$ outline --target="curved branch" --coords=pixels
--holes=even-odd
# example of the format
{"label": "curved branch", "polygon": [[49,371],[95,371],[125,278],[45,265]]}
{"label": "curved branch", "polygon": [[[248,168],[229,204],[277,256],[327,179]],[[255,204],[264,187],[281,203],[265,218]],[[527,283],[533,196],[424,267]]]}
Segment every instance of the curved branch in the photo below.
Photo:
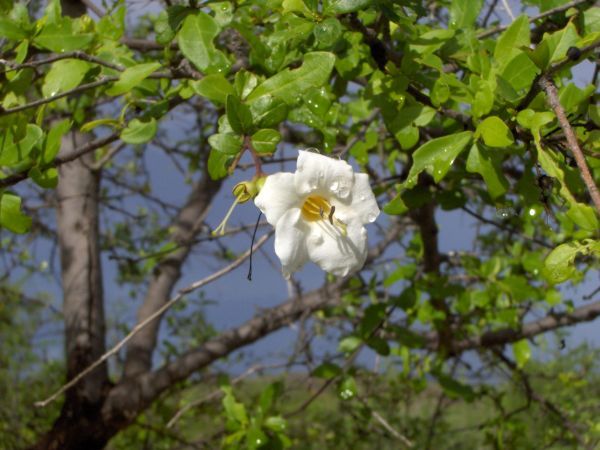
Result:
{"label": "curved branch", "polygon": [[[450,343],[450,348],[453,357],[465,351],[473,349],[494,347],[516,342],[523,339],[531,338],[540,334],[560,328],[584,322],[591,322],[600,316],[600,300],[578,308],[571,312],[552,313],[541,319],[522,325],[521,328],[506,328],[493,331],[489,331],[478,336],[456,341]],[[438,337],[435,335],[427,335],[427,348],[436,349],[438,345]]]}

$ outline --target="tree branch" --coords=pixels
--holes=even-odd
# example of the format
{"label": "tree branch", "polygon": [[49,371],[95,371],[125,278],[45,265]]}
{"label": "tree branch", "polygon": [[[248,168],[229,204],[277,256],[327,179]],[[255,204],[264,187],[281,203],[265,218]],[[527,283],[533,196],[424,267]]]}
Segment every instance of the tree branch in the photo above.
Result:
{"label": "tree branch", "polygon": [[[113,142],[119,139],[119,132],[115,132],[105,137],[100,138],[90,142],[73,151],[66,154],[57,156],[52,163],[46,166],[46,168],[53,167],[58,167],[66,163],[74,160],[84,155]],[[28,178],[28,170],[15,173],[10,175],[5,178],[0,179],[0,189],[14,185]]]}
{"label": "tree branch", "polygon": [[[541,319],[523,325],[519,328],[506,328],[498,330],[486,332],[479,336],[458,340],[450,343],[451,357],[468,350],[500,346],[536,336],[543,333],[574,324],[593,321],[600,316],[600,300],[578,308],[571,312],[552,313]],[[426,336],[427,341],[428,339],[427,347],[435,350],[438,346],[439,335],[432,333]]]}
{"label": "tree branch", "polygon": [[[203,223],[212,203],[213,198],[221,186],[221,181],[212,180],[205,169],[201,180],[195,184],[185,204],[180,210],[174,221],[173,242],[182,244],[177,249],[164,258],[155,268],[144,300],[138,312],[137,322],[142,323],[166,303],[171,295],[173,287],[181,276],[181,268],[188,256],[195,239],[202,228]],[[150,369],[152,364],[152,354],[155,347],[161,320],[155,320],[134,336],[128,346],[124,369],[125,376],[133,376]]]}
{"label": "tree branch", "polygon": [[[159,317],[177,302],[187,294],[204,286],[214,281],[238,267],[247,259],[250,254],[249,249],[233,262],[216,272],[207,277],[197,281],[182,289],[169,301],[142,322],[137,324],[125,337],[93,363],[64,385],[48,398],[44,400],[35,403],[35,407],[44,407],[56,399],[65,392],[74,386],[109,358],[115,354],[141,330],[150,323]],[[271,234],[267,234],[257,241],[253,249],[255,250],[261,247],[269,238]]]}
{"label": "tree branch", "polygon": [[600,194],[594,180],[578,142],[574,132],[566,116],[564,109],[560,103],[557,89],[553,81],[549,77],[545,76],[539,80],[540,85],[546,92],[550,105],[554,111],[562,128],[572,153],[579,169],[582,178],[589,192],[598,214],[600,215]]}
{"label": "tree branch", "polygon": [[[111,390],[103,409],[103,415],[111,420],[130,422],[165,390],[174,384],[186,378],[194,372],[208,366],[217,360],[230,354],[241,347],[248,345],[273,332],[305,316],[331,305],[335,305],[339,300],[340,290],[352,276],[348,276],[305,294],[292,298],[277,306],[262,310],[261,314],[236,327],[223,332],[218,336],[206,342],[199,347],[190,351],[173,361],[154,371],[129,378],[125,378]],[[399,224],[394,224],[383,239],[371,249],[365,264],[369,264],[383,253],[386,248],[396,239],[402,229]]]}

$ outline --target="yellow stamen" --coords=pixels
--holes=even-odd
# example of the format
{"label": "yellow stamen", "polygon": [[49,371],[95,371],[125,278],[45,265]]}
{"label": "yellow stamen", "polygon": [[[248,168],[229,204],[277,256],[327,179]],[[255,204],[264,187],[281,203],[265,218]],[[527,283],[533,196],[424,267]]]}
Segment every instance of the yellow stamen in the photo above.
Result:
{"label": "yellow stamen", "polygon": [[306,198],[302,206],[301,213],[303,218],[309,222],[321,220],[328,220],[330,224],[339,228],[344,236],[347,234],[347,227],[345,223],[335,217],[334,218],[335,206],[330,204],[329,201],[322,197],[317,195],[313,195]]}

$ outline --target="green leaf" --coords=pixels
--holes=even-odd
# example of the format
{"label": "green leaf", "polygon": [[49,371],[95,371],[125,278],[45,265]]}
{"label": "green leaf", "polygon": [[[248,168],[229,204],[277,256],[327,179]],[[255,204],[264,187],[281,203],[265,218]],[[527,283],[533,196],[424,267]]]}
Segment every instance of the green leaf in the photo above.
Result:
{"label": "green leaf", "polygon": [[475,398],[476,394],[471,386],[461,383],[449,376],[440,372],[434,374],[444,391],[449,397],[456,398],[461,398],[468,402],[472,402]]}
{"label": "green leaf", "polygon": [[272,129],[261,129],[252,135],[251,142],[254,149],[256,151],[259,153],[271,154],[275,152],[277,145],[280,141],[281,137],[280,133],[276,130]]}
{"label": "green leaf", "polygon": [[514,142],[514,138],[508,126],[497,116],[488,117],[478,125],[474,138],[478,138],[480,134],[485,144],[491,147],[506,147],[512,145]]}
{"label": "green leaf", "polygon": [[503,173],[501,166],[501,155],[491,152],[484,147],[480,147],[476,142],[471,147],[467,160],[466,169],[468,172],[481,174],[486,184],[490,196],[494,199],[499,197],[507,191],[509,184]]}
{"label": "green leaf", "polygon": [[338,345],[338,351],[345,353],[352,353],[363,343],[362,339],[356,336],[347,336],[340,341]]}
{"label": "green leaf", "polygon": [[61,92],[65,92],[78,86],[81,82],[92,65],[85,61],[74,59],[66,59],[54,62],[44,79],[44,83],[42,87],[42,93],[46,98],[51,97]]}
{"label": "green leaf", "polygon": [[365,8],[372,3],[372,0],[329,0],[325,2],[324,13],[330,15],[345,14],[357,11]]}
{"label": "green leaf", "polygon": [[489,81],[485,80],[480,80],[477,84],[477,89],[474,96],[472,104],[472,109],[474,117],[481,117],[488,114],[491,110],[493,106],[494,102],[495,88]]}
{"label": "green leaf", "polygon": [[62,18],[56,22],[47,24],[33,40],[34,44],[40,47],[45,48],[54,52],[59,53],[67,52],[85,48],[91,43],[94,37],[91,33],[76,33],[73,26],[73,20],[70,18]]}
{"label": "green leaf", "polygon": [[226,72],[229,70],[230,64],[224,53],[215,48],[213,41],[221,29],[218,24],[211,16],[199,10],[196,14],[187,16],[177,36],[180,49],[187,59],[198,69],[208,74],[213,73]]}
{"label": "green leaf", "polygon": [[319,48],[331,48],[340,38],[342,36],[343,28],[338,19],[334,18],[328,18],[318,24],[314,27],[313,32],[316,40],[319,44]]}
{"label": "green leaf", "polygon": [[235,95],[228,95],[226,98],[226,112],[229,123],[234,132],[241,134],[247,134],[251,132],[253,125],[253,119],[249,107],[241,102]]}
{"label": "green leaf", "polygon": [[282,5],[282,12],[285,14],[291,12],[298,12],[303,13],[307,15],[311,13],[310,9],[304,4],[303,0],[283,0]]}
{"label": "green leaf", "polygon": [[504,66],[515,54],[520,47],[529,47],[530,43],[530,29],[529,18],[525,15],[521,15],[502,33],[498,39],[494,52],[494,59],[498,62],[500,66]]}
{"label": "green leaf", "polygon": [[401,196],[401,193],[398,193],[391,201],[384,206],[383,210],[386,214],[391,215],[399,215],[404,213],[408,211],[408,208],[405,203]]}
{"label": "green leaf", "polygon": [[72,123],[68,118],[53,124],[47,135],[41,160],[43,164],[51,164],[54,160],[60,149],[62,136],[70,130]]}
{"label": "green leaf", "polygon": [[57,169],[52,167],[42,171],[39,167],[34,167],[29,170],[28,175],[35,183],[44,188],[55,188],[58,183],[58,173]]}
{"label": "green leaf", "polygon": [[458,29],[471,28],[473,27],[483,5],[483,0],[453,0],[449,8],[450,16],[450,27]]}
{"label": "green leaf", "polygon": [[390,349],[389,345],[386,340],[378,336],[371,336],[365,340],[365,343],[378,354],[384,356],[388,356],[390,353]]}
{"label": "green leaf", "polygon": [[267,428],[277,433],[281,433],[285,431],[287,427],[287,421],[283,417],[279,416],[270,416],[265,420],[264,425]]}
{"label": "green leaf", "polygon": [[434,139],[426,143],[417,149],[413,154],[413,164],[404,185],[408,188],[415,186],[417,182],[418,175],[425,170],[433,177],[436,183],[440,181],[447,173],[455,159],[464,149],[470,141],[472,137],[472,132],[468,131],[463,132]]}
{"label": "green leaf", "polygon": [[526,339],[523,339],[514,343],[513,343],[512,347],[514,356],[518,367],[520,368],[524,367],[531,357],[531,351],[529,343]]}
{"label": "green leaf", "polygon": [[25,134],[19,141],[15,142],[13,131],[10,127],[5,131],[4,135],[0,137],[0,166],[13,166],[24,161],[27,157],[33,148],[43,137],[43,132],[37,125],[31,124],[27,124]]}
{"label": "green leaf", "polygon": [[291,70],[288,68],[263,82],[255,89],[250,94],[247,98],[248,103],[254,102],[263,96],[270,95],[281,99],[288,104],[293,104],[299,101],[301,93],[312,87],[319,87],[325,84],[328,80],[335,62],[335,57],[332,53],[324,52],[315,52],[305,54],[304,61],[301,67]]}
{"label": "green leaf", "polygon": [[245,99],[252,91],[257,86],[258,82],[258,78],[253,73],[242,70],[236,73],[234,81],[235,91],[240,99]]}
{"label": "green leaf", "polygon": [[516,92],[523,90],[529,89],[533,81],[540,70],[524,52],[519,52],[504,68],[500,75]]}
{"label": "green leaf", "polygon": [[0,36],[12,40],[19,41],[27,38],[28,34],[23,28],[19,27],[19,25],[9,18],[0,17]]}
{"label": "green leaf", "polygon": [[595,210],[589,205],[578,202],[569,189],[564,171],[561,165],[564,165],[562,157],[552,150],[543,148],[539,142],[539,138],[535,138],[538,155],[538,161],[546,173],[550,176],[559,180],[560,184],[559,194],[569,203],[569,208],[566,215],[575,223],[585,230],[596,232],[600,226]]}
{"label": "green leaf", "polygon": [[227,164],[231,156],[214,149],[211,149],[209,156],[207,165],[209,174],[212,180],[216,180],[220,179],[226,176],[228,172],[227,169]]}
{"label": "green leaf", "polygon": [[212,101],[219,104],[225,104],[227,96],[235,93],[234,87],[229,82],[222,74],[210,74],[198,81],[194,81],[191,85],[194,91],[197,94],[207,98]]}
{"label": "green leaf", "polygon": [[531,109],[526,109],[519,112],[517,116],[517,122],[523,127],[530,130],[534,136],[539,139],[539,132],[542,127],[547,124],[552,122],[555,117],[553,113],[549,111],[537,112]]}
{"label": "green leaf", "polygon": [[337,365],[329,362],[325,362],[313,370],[312,375],[315,377],[326,379],[330,379],[336,377],[342,373],[342,369]]}
{"label": "green leaf", "polygon": [[81,132],[88,132],[97,127],[100,126],[106,125],[114,128],[119,126],[119,120],[110,118],[103,118],[88,122],[81,126],[80,129]]}
{"label": "green leaf", "polygon": [[355,379],[349,376],[343,379],[338,386],[338,393],[339,397],[343,400],[349,400],[356,396],[357,392],[357,387]]}
{"label": "green leaf", "polygon": [[565,28],[549,35],[544,35],[543,39],[530,54],[532,59],[541,69],[545,69],[551,64],[565,58],[568,48],[575,46],[579,38],[573,22],[569,22]]}
{"label": "green leaf", "polygon": [[242,147],[243,142],[242,137],[236,134],[232,133],[220,133],[212,135],[208,139],[209,143],[212,148],[226,155],[235,155],[239,153]]}
{"label": "green leaf", "polygon": [[31,218],[28,217],[21,212],[21,198],[13,194],[4,192],[0,194],[0,226],[9,230],[15,233],[22,234],[27,232],[31,225]]}
{"label": "green leaf", "polygon": [[564,282],[572,278],[576,273],[575,260],[578,255],[584,256],[593,254],[596,258],[600,257],[600,241],[588,239],[581,241],[575,241],[562,244],[551,251],[544,261],[544,266],[543,273],[546,279],[552,284],[556,284]]}
{"label": "green leaf", "polygon": [[152,63],[139,64],[128,68],[121,73],[119,78],[105,93],[111,96],[117,96],[130,91],[135,87],[136,87],[145,79],[155,71],[162,66],[157,61]]}
{"label": "green leaf", "polygon": [[136,118],[130,121],[125,129],[121,133],[120,137],[123,142],[130,144],[142,144],[151,140],[156,134],[158,127],[156,120],[152,118],[147,121],[142,121]]}
{"label": "green leaf", "polygon": [[221,388],[225,394],[222,403],[226,414],[228,419],[238,423],[244,425],[248,423],[248,418],[245,407],[241,402],[237,402],[233,394],[230,386],[222,386]]}
{"label": "green leaf", "polygon": [[450,89],[446,81],[441,78],[439,78],[435,81],[430,97],[433,105],[437,107],[441,105],[447,101],[450,97]]}
{"label": "green leaf", "polygon": [[250,108],[253,118],[253,120],[257,127],[268,128],[276,127],[287,118],[288,112],[288,106],[284,101],[270,95],[265,95],[250,104]]}

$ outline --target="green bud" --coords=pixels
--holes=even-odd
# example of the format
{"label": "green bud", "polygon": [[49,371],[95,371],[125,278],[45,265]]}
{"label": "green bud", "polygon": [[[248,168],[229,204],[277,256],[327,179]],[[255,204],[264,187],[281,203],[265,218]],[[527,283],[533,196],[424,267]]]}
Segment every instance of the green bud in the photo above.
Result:
{"label": "green bud", "polygon": [[260,192],[266,181],[267,176],[261,176],[259,177],[254,179],[254,180],[256,187],[257,193]]}
{"label": "green bud", "polygon": [[253,198],[257,195],[258,191],[256,184],[253,179],[252,181],[247,181],[241,182],[235,185],[232,190],[233,195],[237,198],[237,203],[244,203]]}

